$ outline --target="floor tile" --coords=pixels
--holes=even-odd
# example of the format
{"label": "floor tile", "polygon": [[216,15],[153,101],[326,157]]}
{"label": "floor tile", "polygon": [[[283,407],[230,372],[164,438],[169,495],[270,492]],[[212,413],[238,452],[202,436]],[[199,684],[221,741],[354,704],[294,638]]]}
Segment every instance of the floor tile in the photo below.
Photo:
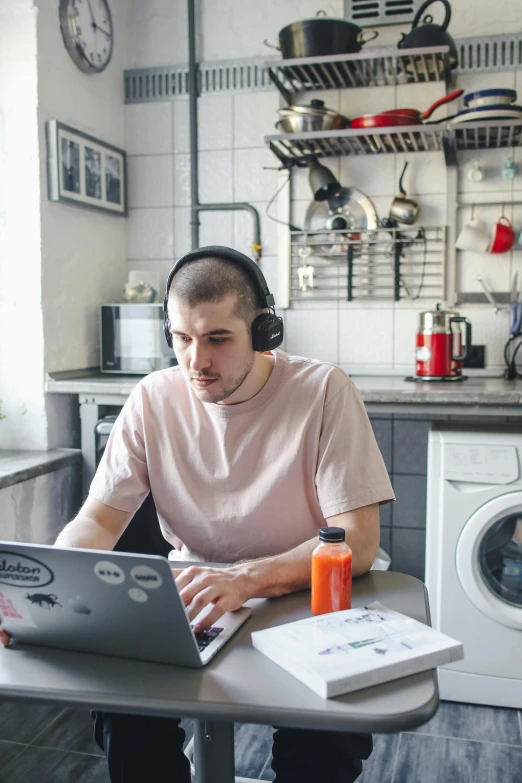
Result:
{"label": "floor tile", "polygon": [[22,752],[26,749],[27,746],[19,743],[0,740],[0,755],[1,763],[0,770]]}
{"label": "floor tile", "polygon": [[450,739],[413,733],[404,733],[400,735],[393,783],[448,783],[453,780],[462,783],[500,783],[522,780],[522,748],[514,746],[457,739]]}
{"label": "floor tile", "polygon": [[441,702],[440,708],[434,717],[427,723],[413,730],[417,733],[487,742],[501,743],[511,745],[522,745],[518,711],[513,709],[507,709],[450,702]]}
{"label": "floor tile", "polygon": [[105,760],[91,755],[29,746],[20,754],[7,764],[2,764],[0,771],[0,783],[55,783],[109,783],[107,767]]}
{"label": "floor tile", "polygon": [[394,765],[400,734],[373,734],[374,748],[372,753],[368,760],[363,762],[363,773],[358,779],[358,783],[392,783],[393,778]]}
{"label": "floor tile", "polygon": [[0,739],[22,743],[29,743],[49,725],[61,712],[63,708],[53,707],[28,702],[22,703],[11,701],[1,701],[0,706]]}
{"label": "floor tile", "polygon": [[50,725],[30,743],[36,746],[104,756],[103,752],[93,740],[93,728],[94,724],[89,712],[84,710],[73,710],[65,709]]}
{"label": "floor tile", "polygon": [[259,778],[266,765],[267,759],[271,753],[273,732],[272,727],[255,724],[235,724],[235,757],[236,775],[244,777]]}

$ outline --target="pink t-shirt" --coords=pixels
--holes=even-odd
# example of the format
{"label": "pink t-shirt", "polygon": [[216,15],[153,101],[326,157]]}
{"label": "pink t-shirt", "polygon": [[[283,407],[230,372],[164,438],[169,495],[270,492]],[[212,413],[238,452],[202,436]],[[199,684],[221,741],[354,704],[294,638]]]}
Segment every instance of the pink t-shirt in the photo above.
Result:
{"label": "pink t-shirt", "polygon": [[336,366],[276,350],[273,370],[263,389],[248,401],[229,406],[199,401],[178,367],[152,373],[140,381],[118,416],[89,492],[91,496],[116,509],[135,512],[151,490],[164,536],[188,559],[227,562],[282,553],[316,536],[328,517],[377,502],[383,503],[394,499],[392,487],[361,398],[349,377]]}

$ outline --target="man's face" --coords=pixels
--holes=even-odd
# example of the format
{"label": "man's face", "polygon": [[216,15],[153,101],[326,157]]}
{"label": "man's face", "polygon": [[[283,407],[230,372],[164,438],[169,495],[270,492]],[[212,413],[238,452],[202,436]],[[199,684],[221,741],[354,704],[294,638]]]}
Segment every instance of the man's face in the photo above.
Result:
{"label": "man's face", "polygon": [[168,307],[174,350],[181,369],[198,398],[204,403],[217,403],[227,400],[241,385],[252,369],[256,355],[252,348],[250,333],[245,322],[233,315],[236,299],[236,295],[229,295],[218,302],[206,302],[190,307],[173,297],[169,299]]}

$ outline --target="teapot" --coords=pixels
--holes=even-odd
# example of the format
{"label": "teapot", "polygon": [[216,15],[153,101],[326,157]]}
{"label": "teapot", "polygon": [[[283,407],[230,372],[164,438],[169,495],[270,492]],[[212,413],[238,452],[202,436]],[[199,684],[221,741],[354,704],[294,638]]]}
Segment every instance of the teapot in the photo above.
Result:
{"label": "teapot", "polygon": [[[401,41],[400,40],[397,47],[411,49],[424,47],[449,46],[449,60],[451,68],[455,68],[458,63],[458,54],[457,47],[453,39],[446,30],[451,19],[451,7],[448,0],[427,0],[420,6],[412,23],[412,30],[408,33],[403,33]],[[422,15],[427,8],[435,2],[442,2],[445,8],[446,13],[444,21],[442,25],[433,23],[433,17],[430,15],[426,15],[419,26]]]}

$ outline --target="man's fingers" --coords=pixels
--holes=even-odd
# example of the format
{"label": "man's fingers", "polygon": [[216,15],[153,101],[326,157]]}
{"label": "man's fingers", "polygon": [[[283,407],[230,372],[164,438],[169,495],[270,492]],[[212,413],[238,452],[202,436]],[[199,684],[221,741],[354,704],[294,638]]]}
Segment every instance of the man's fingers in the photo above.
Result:
{"label": "man's fingers", "polygon": [[201,622],[194,626],[194,632],[199,632],[204,630],[210,627],[216,623],[225,613],[225,609],[221,608],[219,604],[216,604],[210,612],[203,618]]}
{"label": "man's fingers", "polygon": [[5,648],[9,645],[11,637],[10,636],[4,629],[0,628],[0,642]]}
{"label": "man's fingers", "polygon": [[210,586],[198,592],[192,600],[186,600],[185,596],[181,595],[187,607],[187,612],[188,616],[191,621],[211,603],[217,601],[220,597],[219,591],[214,587]]}

